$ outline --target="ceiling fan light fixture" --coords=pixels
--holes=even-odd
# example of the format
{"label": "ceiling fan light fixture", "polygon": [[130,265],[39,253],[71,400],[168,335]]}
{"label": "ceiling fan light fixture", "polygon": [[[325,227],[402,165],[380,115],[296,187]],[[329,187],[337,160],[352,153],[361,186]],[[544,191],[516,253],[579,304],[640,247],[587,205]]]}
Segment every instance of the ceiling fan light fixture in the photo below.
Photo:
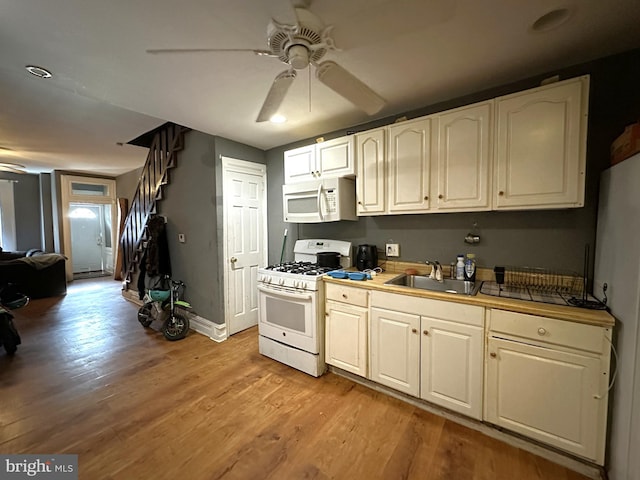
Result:
{"label": "ceiling fan light fixture", "polygon": [[309,64],[309,50],[305,46],[301,45],[292,45],[287,51],[289,59],[289,63],[293,69],[300,70],[306,68]]}
{"label": "ceiling fan light fixture", "polygon": [[52,73],[48,70],[39,66],[31,65],[24,66],[28,72],[33,75],[40,78],[50,78],[52,77]]}

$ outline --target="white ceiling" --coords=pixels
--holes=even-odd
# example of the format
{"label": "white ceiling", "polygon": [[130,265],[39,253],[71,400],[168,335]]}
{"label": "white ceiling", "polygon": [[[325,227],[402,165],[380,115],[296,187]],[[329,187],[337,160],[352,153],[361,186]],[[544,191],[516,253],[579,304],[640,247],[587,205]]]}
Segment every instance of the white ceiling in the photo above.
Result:
{"label": "white ceiling", "polygon": [[[250,53],[216,53],[169,55],[150,55],[144,50],[156,48],[266,48],[266,28],[271,18],[292,24],[294,20],[290,0],[1,0],[0,13],[0,160],[24,164],[31,173],[63,169],[115,176],[143,165],[147,150],[125,143],[167,121],[264,149],[367,122],[372,119],[312,77],[310,83],[307,70],[300,72],[281,108],[290,121],[281,125],[254,122],[275,75],[287,68],[275,58],[257,57]],[[628,0],[314,0],[309,8],[329,25],[334,25],[333,38],[342,51],[330,52],[324,58],[334,60],[370,86],[388,102],[375,118],[388,116],[640,46],[640,1]],[[570,8],[571,16],[562,26],[547,32],[531,32],[530,25],[540,16],[559,7]],[[51,70],[54,78],[40,79],[28,74],[24,67],[31,63]]]}

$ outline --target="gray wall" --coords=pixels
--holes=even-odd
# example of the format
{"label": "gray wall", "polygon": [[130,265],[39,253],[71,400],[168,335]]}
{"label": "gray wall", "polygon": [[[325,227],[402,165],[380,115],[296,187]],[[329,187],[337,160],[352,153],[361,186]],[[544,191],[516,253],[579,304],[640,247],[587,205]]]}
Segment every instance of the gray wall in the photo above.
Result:
{"label": "gray wall", "polygon": [[[177,168],[171,170],[169,183],[164,187],[163,198],[159,203],[158,213],[167,217],[167,231],[173,277],[184,281],[186,285],[185,298],[193,305],[195,313],[217,323],[224,323],[222,271],[220,261],[223,257],[222,192],[221,155],[259,163],[266,163],[263,151],[222,138],[195,131],[186,134],[184,151],[179,152]],[[186,236],[186,243],[180,243],[177,236],[182,233]]]}
{"label": "gray wall", "polygon": [[15,174],[7,172],[0,172],[0,178],[17,181],[14,185],[14,197],[16,232],[16,242],[17,250],[22,251],[37,248],[41,249],[42,245],[40,201],[40,187],[39,176],[34,174]]}
{"label": "gray wall", "polygon": [[[291,259],[293,244],[296,238],[332,238],[352,241],[354,245],[365,243],[376,244],[380,250],[389,241],[400,244],[400,261],[422,261],[433,258],[448,264],[459,253],[477,253],[479,266],[510,265],[544,267],[582,272],[585,245],[589,244],[594,252],[599,175],[609,164],[609,146],[628,124],[636,122],[640,114],[640,49],[631,52],[528,79],[509,85],[469,95],[406,113],[407,118],[413,118],[538,86],[541,79],[559,73],[562,79],[591,74],[589,127],[587,151],[587,170],[585,207],[576,209],[538,211],[462,213],[363,217],[353,223],[347,221],[323,224],[285,224],[282,219],[281,188],[283,181],[283,151],[312,142],[321,135],[328,139],[392,123],[396,117],[381,120],[326,134],[320,133],[309,139],[267,151],[269,183],[269,263],[279,262],[284,228],[289,230],[285,259]],[[475,222],[481,239],[480,245],[472,246],[463,243],[464,235],[471,231]],[[593,269],[593,253],[588,268]]]}

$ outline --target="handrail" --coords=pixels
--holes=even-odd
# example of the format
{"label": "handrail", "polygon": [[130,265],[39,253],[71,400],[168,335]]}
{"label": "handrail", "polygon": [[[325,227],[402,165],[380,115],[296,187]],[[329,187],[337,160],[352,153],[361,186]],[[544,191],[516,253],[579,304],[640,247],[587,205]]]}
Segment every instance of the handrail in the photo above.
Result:
{"label": "handrail", "polygon": [[155,212],[156,203],[160,196],[162,185],[166,183],[168,178],[168,169],[174,167],[177,161],[177,152],[183,148],[183,135],[187,129],[178,125],[170,124],[164,129],[156,133],[151,145],[128,213],[120,239],[120,247],[122,251],[122,269],[125,282],[129,282],[138,262],[138,254],[146,237],[146,227],[149,216]]}

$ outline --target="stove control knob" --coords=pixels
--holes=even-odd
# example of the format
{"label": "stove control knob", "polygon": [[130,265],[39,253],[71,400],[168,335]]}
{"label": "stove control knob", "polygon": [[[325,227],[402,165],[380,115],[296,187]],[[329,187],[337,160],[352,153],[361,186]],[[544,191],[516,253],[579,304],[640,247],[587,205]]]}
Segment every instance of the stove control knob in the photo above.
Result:
{"label": "stove control knob", "polygon": [[307,287],[307,283],[305,282],[301,282],[301,288],[306,289]]}
{"label": "stove control knob", "polygon": [[284,285],[285,281],[285,280],[286,279],[283,278],[279,279],[279,283],[280,285]]}

